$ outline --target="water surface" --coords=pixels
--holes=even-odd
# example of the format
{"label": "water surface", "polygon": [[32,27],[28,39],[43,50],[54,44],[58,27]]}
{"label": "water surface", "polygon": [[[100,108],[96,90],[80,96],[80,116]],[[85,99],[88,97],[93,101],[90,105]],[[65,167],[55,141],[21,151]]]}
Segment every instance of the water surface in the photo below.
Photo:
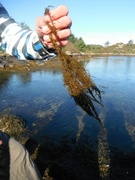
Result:
{"label": "water surface", "polygon": [[[0,86],[0,112],[10,113],[21,117],[26,120],[28,126],[33,132],[36,128],[37,133],[36,136],[47,135],[54,137],[58,140],[60,136],[66,135],[78,139],[85,136],[93,143],[97,143],[100,132],[102,131],[99,122],[85,113],[74,101],[68,94],[66,87],[63,86],[63,81],[61,71],[43,70],[34,72],[22,73],[15,73],[8,76],[3,80],[1,77]],[[134,91],[135,83],[135,57],[115,56],[111,56],[109,57],[102,57],[94,58],[85,63],[85,67],[100,90],[105,91],[102,96],[104,108],[97,105],[95,105],[101,119],[102,119],[105,130],[105,137],[109,145],[125,151],[134,151],[135,125],[135,89]]]}

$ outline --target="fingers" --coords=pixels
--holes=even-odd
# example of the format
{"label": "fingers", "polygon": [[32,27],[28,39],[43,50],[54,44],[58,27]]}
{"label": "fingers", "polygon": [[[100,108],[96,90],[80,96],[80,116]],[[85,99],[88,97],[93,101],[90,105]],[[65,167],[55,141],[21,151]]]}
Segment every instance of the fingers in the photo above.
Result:
{"label": "fingers", "polygon": [[67,7],[63,5],[59,6],[53,10],[50,10],[49,12],[49,16],[47,14],[46,17],[47,22],[49,20],[50,22],[50,18],[49,17],[50,16],[52,20],[56,20],[64,16],[67,16],[69,11]]}
{"label": "fingers", "polygon": [[39,38],[43,44],[44,45],[46,45],[50,47],[53,47],[53,44],[52,44],[50,39],[49,36],[52,32],[46,23],[47,22],[48,24],[48,22],[53,25],[57,33],[57,37],[54,36],[53,38],[56,40],[57,44],[63,47],[63,46],[67,45],[68,41],[68,38],[70,35],[71,34],[70,27],[72,23],[71,19],[67,16],[68,14],[68,8],[65,6],[58,6],[58,7],[48,12],[50,14],[47,14],[44,16],[38,18],[36,24],[36,31],[39,37]]}
{"label": "fingers", "polygon": [[[53,24],[55,28],[57,33],[57,37],[56,38],[53,34],[53,39],[57,41],[55,42],[62,47],[67,45],[68,43],[68,38],[71,34],[71,31],[69,27],[71,26],[71,21],[69,17],[67,16],[63,16],[65,17],[61,17],[60,19],[53,21]],[[46,25],[42,27],[42,31],[44,35],[43,35],[42,39],[42,43],[46,45],[51,48],[53,47],[53,43],[52,45],[51,41],[49,37],[49,33],[50,35],[51,31],[47,25]]]}
{"label": "fingers", "polygon": [[[56,42],[59,46],[63,47],[67,45],[68,43],[68,37],[70,36],[71,32],[69,29],[64,29],[62,30],[57,32],[57,36],[56,38],[53,34],[53,39],[57,41]],[[49,37],[49,35],[44,35],[43,38],[42,42],[43,44],[48,46],[49,48],[53,48],[53,45]]]}
{"label": "fingers", "polygon": [[[59,30],[62,29],[69,27],[68,28],[70,27],[72,23],[70,18],[68,16],[64,16],[62,17],[57,20],[53,21],[53,25],[57,31],[59,28]],[[48,34],[52,32],[51,31],[50,28],[46,25],[42,27],[42,31],[44,34]]]}
{"label": "fingers", "polygon": [[[66,40],[57,41],[56,43],[60,46],[63,47],[67,45],[68,44],[68,40],[64,39]],[[47,42],[43,43],[42,41],[43,45],[44,45],[50,48],[54,48],[54,46],[51,42],[45,43]]]}
{"label": "fingers", "polygon": [[[57,36],[56,38],[53,34],[53,39],[59,41],[66,39],[70,36],[71,32],[70,29],[62,29],[64,30],[57,31]],[[49,35],[44,35],[43,37],[43,41],[46,41],[47,43],[51,42],[50,37],[49,39]]]}

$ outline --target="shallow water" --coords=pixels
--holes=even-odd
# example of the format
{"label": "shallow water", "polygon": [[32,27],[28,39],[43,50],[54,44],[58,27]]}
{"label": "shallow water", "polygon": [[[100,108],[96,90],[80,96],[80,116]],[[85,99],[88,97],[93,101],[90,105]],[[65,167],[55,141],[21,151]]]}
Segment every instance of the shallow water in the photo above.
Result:
{"label": "shallow water", "polygon": [[[16,115],[26,120],[28,127],[34,132],[34,136],[39,137],[43,135],[48,135],[53,137],[57,140],[62,136],[74,137],[77,141],[83,137],[89,139],[92,144],[97,146],[98,138],[103,130],[98,121],[86,114],[80,107],[76,105],[73,99],[68,94],[67,90],[63,85],[62,75],[60,71],[44,70],[34,72],[22,73],[15,73],[4,78],[0,78],[0,112],[8,113]],[[95,105],[98,113],[103,122],[104,130],[103,137],[109,146],[125,151],[134,151],[135,129],[135,89],[134,91],[135,83],[135,57],[115,56],[108,57],[100,57],[91,59],[90,61],[85,63],[85,67],[100,90],[104,91],[102,98],[104,107],[100,107],[99,105]]]}

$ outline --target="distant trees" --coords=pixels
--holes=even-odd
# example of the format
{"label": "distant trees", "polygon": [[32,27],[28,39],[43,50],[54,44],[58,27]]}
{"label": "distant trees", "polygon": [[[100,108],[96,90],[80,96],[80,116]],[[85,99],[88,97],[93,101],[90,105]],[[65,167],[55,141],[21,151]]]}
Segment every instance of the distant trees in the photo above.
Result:
{"label": "distant trees", "polygon": [[109,46],[110,42],[109,41],[105,42],[104,46],[105,45],[107,48]]}
{"label": "distant trees", "polygon": [[75,44],[78,48],[78,50],[83,51],[85,51],[86,45],[83,39],[81,37],[79,38],[78,39]]}
{"label": "distant trees", "polygon": [[73,34],[69,37],[69,41],[71,41],[74,45],[75,43],[75,45],[78,49],[78,50],[83,52],[88,50],[90,47],[90,45],[86,45],[83,39],[81,38],[83,37],[76,38],[78,37],[73,36],[75,35]]}
{"label": "distant trees", "polygon": [[82,37],[77,38],[77,37],[74,36],[74,34],[71,34],[70,38],[69,36],[69,41],[73,43],[77,48],[79,51],[84,52],[89,52],[93,50],[97,51],[98,52],[102,47],[103,46],[99,45],[94,44],[96,45],[89,44],[85,44],[84,39],[83,41]]}
{"label": "distant trees", "polygon": [[71,34],[69,38],[69,42],[70,41],[75,44],[75,42],[79,39],[75,37],[74,34]]}
{"label": "distant trees", "polygon": [[128,41],[127,45],[131,46],[131,45],[135,44],[134,43],[132,39]]}
{"label": "distant trees", "polygon": [[18,24],[22,27],[23,30],[30,30],[29,26],[24,22],[22,22]]}

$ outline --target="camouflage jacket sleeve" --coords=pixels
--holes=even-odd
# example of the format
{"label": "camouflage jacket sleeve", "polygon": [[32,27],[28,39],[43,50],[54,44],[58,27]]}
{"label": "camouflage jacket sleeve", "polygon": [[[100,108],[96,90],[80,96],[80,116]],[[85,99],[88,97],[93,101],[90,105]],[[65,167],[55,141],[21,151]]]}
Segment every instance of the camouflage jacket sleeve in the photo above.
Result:
{"label": "camouflage jacket sleeve", "polygon": [[0,2],[0,43],[2,50],[6,51],[9,54],[18,58],[19,59],[42,59],[46,60],[56,56],[55,52],[53,49],[49,49],[43,46],[41,42],[40,42],[37,34],[36,31],[27,30],[23,30],[21,26],[13,19],[10,17],[7,11]]}

